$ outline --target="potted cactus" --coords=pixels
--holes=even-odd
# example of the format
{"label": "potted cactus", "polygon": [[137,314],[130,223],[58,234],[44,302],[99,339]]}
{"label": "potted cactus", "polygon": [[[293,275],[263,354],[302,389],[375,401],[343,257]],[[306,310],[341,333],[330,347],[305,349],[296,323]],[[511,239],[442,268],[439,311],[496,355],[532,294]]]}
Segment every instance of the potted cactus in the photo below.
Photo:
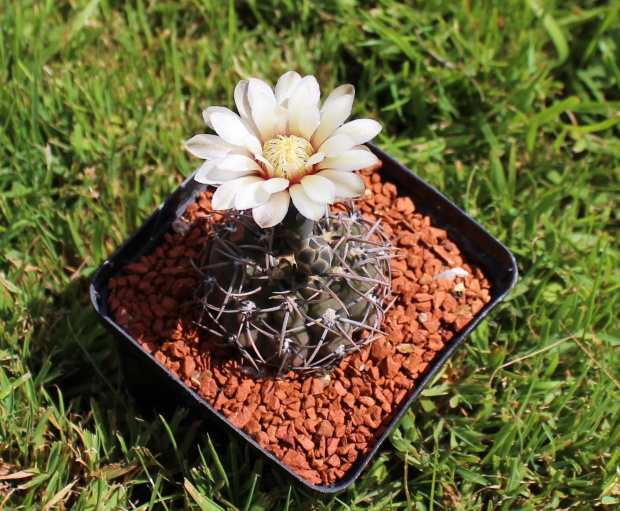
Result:
{"label": "potted cactus", "polygon": [[317,79],[290,71],[280,78],[274,90],[258,78],[239,82],[234,93],[238,114],[221,107],[208,107],[202,115],[215,134],[197,134],[185,144],[189,152],[205,162],[99,270],[90,289],[93,303],[105,322],[155,375],[166,375],[163,385],[170,385],[288,472],[295,480],[321,492],[337,492],[353,482],[408,407],[467,334],[507,293],[517,279],[514,259],[504,247],[453,204],[383,152],[367,143],[382,130],[377,120],[361,119],[345,122],[350,115],[355,91],[351,85],[338,86],[321,104]]}
{"label": "potted cactus", "polygon": [[351,113],[355,89],[350,84],[335,88],[320,108],[320,89],[316,78],[289,71],[280,78],[274,90],[260,79],[243,80],[237,84],[234,95],[239,115],[223,107],[209,107],[203,113],[204,120],[218,135],[195,135],[185,146],[193,155],[206,160],[193,178],[199,182],[218,186],[211,201],[214,210],[234,210],[212,224],[213,241],[206,245],[198,263],[202,273],[201,300],[205,313],[200,322],[208,330],[234,344],[257,372],[272,367],[284,376],[289,370],[307,372],[327,371],[362,343],[370,342],[374,335],[356,336],[362,329],[379,334],[390,292],[390,258],[393,254],[391,243],[378,221],[370,222],[362,218],[350,201],[344,209],[330,213],[330,206],[339,200],[356,198],[364,193],[365,186],[361,177],[353,172],[379,163],[378,159],[364,144],[381,131],[381,124],[367,118],[344,123]]}
{"label": "potted cactus", "polygon": [[[249,214],[236,212],[224,216],[222,221],[211,223],[213,239],[204,249],[198,261],[202,281],[198,291],[204,314],[198,321],[204,328],[234,345],[243,356],[246,364],[261,376],[271,373],[284,377],[289,371],[326,374],[347,355],[379,334],[390,296],[390,271],[391,243],[377,222],[364,221],[350,204],[345,211],[331,212],[320,221],[301,220],[293,208],[281,224],[267,229],[260,228]],[[364,330],[373,335],[356,335]]]}

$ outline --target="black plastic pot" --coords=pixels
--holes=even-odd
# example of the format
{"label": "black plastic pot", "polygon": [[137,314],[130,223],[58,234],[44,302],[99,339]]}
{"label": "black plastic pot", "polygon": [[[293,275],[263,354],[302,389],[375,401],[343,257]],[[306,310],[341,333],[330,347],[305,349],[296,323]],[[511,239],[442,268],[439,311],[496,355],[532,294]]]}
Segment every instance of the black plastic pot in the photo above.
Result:
{"label": "black plastic pot", "polygon": [[260,453],[279,467],[304,487],[326,494],[340,492],[354,482],[406,411],[447,361],[459,345],[476,326],[506,295],[516,282],[517,270],[515,260],[507,248],[460,209],[408,169],[376,147],[368,145],[383,162],[381,174],[398,186],[400,195],[409,195],[417,206],[415,210],[431,217],[434,226],[447,230],[451,240],[458,246],[466,261],[480,267],[491,285],[491,299],[469,324],[452,339],[445,349],[432,363],[409,397],[371,451],[360,457],[344,477],[332,486],[310,484],[282,463],[244,432],[231,424],[200,396],[172,374],[168,369],[148,353],[115,322],[108,311],[109,281],[119,276],[124,265],[150,253],[163,242],[163,235],[171,231],[171,225],[206,187],[194,181],[191,175],[97,271],[91,285],[91,297],[93,305],[104,323],[116,336],[123,353],[130,358],[133,370],[139,374],[142,381],[148,380],[148,386],[157,400],[176,403],[180,397],[193,408],[197,408],[210,426],[214,424],[231,432],[249,443]]}

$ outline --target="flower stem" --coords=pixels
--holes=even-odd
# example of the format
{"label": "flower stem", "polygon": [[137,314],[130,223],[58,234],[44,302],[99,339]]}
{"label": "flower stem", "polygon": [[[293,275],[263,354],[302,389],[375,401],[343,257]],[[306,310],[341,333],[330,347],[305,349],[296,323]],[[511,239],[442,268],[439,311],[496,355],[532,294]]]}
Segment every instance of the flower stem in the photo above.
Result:
{"label": "flower stem", "polygon": [[314,221],[305,217],[299,213],[292,203],[286,215],[282,222],[282,225],[287,243],[293,248],[297,246],[302,240],[312,235],[313,231]]}

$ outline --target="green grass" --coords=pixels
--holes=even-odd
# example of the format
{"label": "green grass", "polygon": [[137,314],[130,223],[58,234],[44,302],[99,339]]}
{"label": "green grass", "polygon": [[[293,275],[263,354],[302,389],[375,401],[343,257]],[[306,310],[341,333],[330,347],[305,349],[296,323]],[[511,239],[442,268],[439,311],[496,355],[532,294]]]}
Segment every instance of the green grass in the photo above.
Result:
{"label": "green grass", "polygon": [[[319,509],[565,509],[616,508],[620,502],[620,240],[620,2],[518,0],[397,2],[393,0],[221,1],[19,0],[0,4],[0,509],[280,510]],[[182,148],[185,140],[204,130],[200,110],[212,104],[232,105],[232,88],[241,77],[258,76],[272,82],[288,68],[317,75],[325,91],[343,82],[357,85],[355,115],[379,118],[386,127],[376,142],[456,202],[513,250],[522,276],[507,300],[474,332],[434,384],[411,409],[382,452],[350,491],[325,499],[295,489],[235,441],[213,445],[196,418],[180,410],[158,417],[133,398],[124,383],[110,335],[98,325],[86,291],[95,269],[197,165]]]}

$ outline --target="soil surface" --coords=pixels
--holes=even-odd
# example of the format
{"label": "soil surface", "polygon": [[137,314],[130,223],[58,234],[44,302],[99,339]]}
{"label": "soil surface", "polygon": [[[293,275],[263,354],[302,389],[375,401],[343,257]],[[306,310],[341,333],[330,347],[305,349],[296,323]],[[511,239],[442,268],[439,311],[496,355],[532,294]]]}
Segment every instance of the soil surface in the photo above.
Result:
{"label": "soil surface", "polygon": [[[361,171],[367,186],[365,201],[360,201],[362,214],[372,220],[382,216],[382,225],[396,237],[395,243],[403,257],[391,261],[393,274],[392,289],[396,302],[388,312],[383,328],[385,335],[348,357],[327,377],[290,375],[285,379],[271,377],[257,378],[245,370],[238,355],[220,339],[194,324],[200,314],[192,298],[200,277],[191,264],[198,256],[208,236],[209,226],[204,217],[211,212],[210,192],[205,192],[174,225],[173,231],[153,253],[125,266],[121,277],[110,281],[109,311],[114,320],[154,356],[233,424],[250,436],[308,482],[319,485],[332,485],[346,474],[356,461],[375,445],[429,366],[459,330],[463,329],[491,298],[489,284],[480,270],[464,261],[457,246],[449,240],[445,231],[432,226],[429,218],[417,213],[410,197],[398,197],[396,185],[383,181],[376,167]],[[467,271],[467,276],[457,277],[447,269],[460,267]]]}

